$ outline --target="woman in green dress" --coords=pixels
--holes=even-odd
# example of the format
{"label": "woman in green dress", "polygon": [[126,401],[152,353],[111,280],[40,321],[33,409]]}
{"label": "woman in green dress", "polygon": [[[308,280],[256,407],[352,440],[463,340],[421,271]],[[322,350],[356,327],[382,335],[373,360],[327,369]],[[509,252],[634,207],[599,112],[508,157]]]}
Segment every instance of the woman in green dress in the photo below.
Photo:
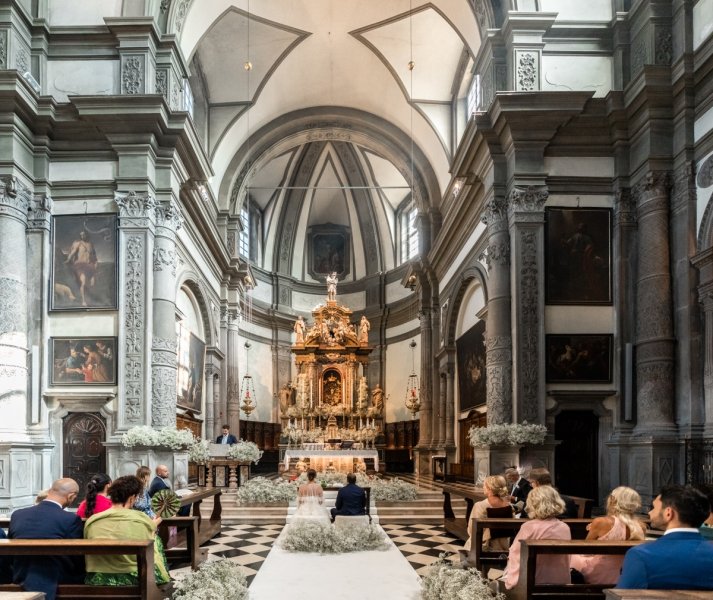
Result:
{"label": "woman in green dress", "polygon": [[[156,529],[162,518],[158,517],[152,519],[142,512],[132,509],[136,500],[141,494],[143,489],[142,483],[136,476],[126,476],[115,479],[107,493],[112,503],[112,508],[94,515],[85,522],[84,537],[88,539],[143,540],[156,540]],[[135,556],[127,555],[87,555],[86,560],[87,576],[85,582],[91,585],[138,585],[138,570]],[[170,581],[167,565],[156,544],[154,544],[154,571],[157,586]]]}

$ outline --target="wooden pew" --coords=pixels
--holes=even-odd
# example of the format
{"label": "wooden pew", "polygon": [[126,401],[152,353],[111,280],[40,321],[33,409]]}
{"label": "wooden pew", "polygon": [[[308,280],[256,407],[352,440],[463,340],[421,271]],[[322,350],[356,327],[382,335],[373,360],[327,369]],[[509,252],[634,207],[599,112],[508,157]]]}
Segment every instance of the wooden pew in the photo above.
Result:
{"label": "wooden pew", "polygon": [[594,500],[592,499],[572,496],[568,496],[575,504],[577,507],[577,518],[582,519],[590,519],[592,515],[592,511],[594,506]]}
{"label": "wooden pew", "polygon": [[607,600],[713,600],[713,591],[674,590],[635,590],[613,589],[607,589],[605,592]]}
{"label": "wooden pew", "polygon": [[[187,506],[191,506],[191,515],[197,518],[198,522],[198,540],[200,545],[208,541],[220,533],[222,525],[221,489],[217,488],[204,488],[181,498],[181,507]],[[209,520],[203,519],[201,514],[200,505],[204,499],[213,497],[213,509]]]}
{"label": "wooden pew", "polygon": [[[510,529],[513,537],[517,534],[520,528],[528,519],[487,518],[479,519],[473,518],[473,537],[470,554],[468,556],[469,563],[486,576],[490,567],[504,568],[507,557],[503,560],[500,556],[508,551],[494,551],[483,552],[482,547],[484,531],[491,528],[498,529]],[[570,527],[572,539],[577,540],[585,540],[587,533],[586,527],[591,523],[592,519],[562,519],[562,522]]]}
{"label": "wooden pew", "polygon": [[[123,600],[160,600],[169,596],[169,591],[161,590],[154,582],[154,554],[153,541],[141,540],[92,540],[42,539],[36,540],[14,539],[2,539],[0,543],[0,556],[19,556],[78,555],[135,555],[137,560],[138,574],[138,586],[98,586],[67,584],[58,585],[57,600],[72,600],[79,599],[100,600],[106,598],[115,598]],[[17,592],[22,591],[20,586],[12,584],[1,584],[0,592]]]}
{"label": "wooden pew", "polygon": [[[467,490],[459,487],[445,485],[442,490],[444,497],[443,509],[444,515],[444,526],[445,530],[464,541],[468,539],[467,525],[475,502],[481,501],[485,498],[484,493],[479,489]],[[466,514],[465,519],[457,519],[452,507],[451,496],[459,497],[464,499],[466,503]]]}
{"label": "wooden pew", "polygon": [[587,541],[575,540],[571,541],[553,540],[522,540],[521,545],[521,557],[520,574],[517,585],[506,593],[508,600],[549,600],[553,599],[582,600],[594,599],[601,600],[605,598],[605,589],[613,586],[586,584],[571,584],[563,585],[535,584],[536,562],[538,556],[549,555],[596,554],[623,555],[632,547],[645,542],[639,541]]}

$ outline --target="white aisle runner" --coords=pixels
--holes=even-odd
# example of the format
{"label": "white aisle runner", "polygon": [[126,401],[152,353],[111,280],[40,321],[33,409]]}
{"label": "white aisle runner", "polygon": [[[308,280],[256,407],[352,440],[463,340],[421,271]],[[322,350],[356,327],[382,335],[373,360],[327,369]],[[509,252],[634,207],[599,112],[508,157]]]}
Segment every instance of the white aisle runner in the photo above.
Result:
{"label": "white aisle runner", "polygon": [[419,600],[421,587],[419,576],[390,539],[387,550],[322,555],[314,553],[288,553],[280,547],[278,538],[249,588],[249,600],[279,600],[287,597],[302,600],[361,600],[378,599]]}

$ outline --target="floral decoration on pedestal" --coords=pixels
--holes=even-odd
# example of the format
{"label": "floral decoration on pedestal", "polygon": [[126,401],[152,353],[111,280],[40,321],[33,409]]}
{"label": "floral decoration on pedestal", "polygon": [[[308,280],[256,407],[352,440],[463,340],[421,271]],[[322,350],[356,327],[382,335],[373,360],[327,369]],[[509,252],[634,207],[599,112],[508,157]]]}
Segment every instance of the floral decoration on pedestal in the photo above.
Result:
{"label": "floral decoration on pedestal", "polygon": [[526,420],[521,424],[516,423],[508,424],[495,424],[484,427],[471,427],[468,434],[471,445],[476,448],[487,448],[493,446],[507,446],[538,445],[544,443],[547,433],[547,429],[545,426],[536,424],[528,424]]}
{"label": "floral decoration on pedestal", "polygon": [[175,427],[168,427],[161,429],[155,429],[149,426],[136,426],[128,430],[122,437],[122,445],[127,448],[138,446],[168,448],[174,450],[182,450],[194,444],[195,438],[192,432],[187,429],[178,429]]}
{"label": "floral decoration on pedestal", "polygon": [[240,440],[237,444],[232,444],[227,453],[227,457],[234,460],[245,463],[252,463],[257,464],[264,453],[262,452],[254,442]]}

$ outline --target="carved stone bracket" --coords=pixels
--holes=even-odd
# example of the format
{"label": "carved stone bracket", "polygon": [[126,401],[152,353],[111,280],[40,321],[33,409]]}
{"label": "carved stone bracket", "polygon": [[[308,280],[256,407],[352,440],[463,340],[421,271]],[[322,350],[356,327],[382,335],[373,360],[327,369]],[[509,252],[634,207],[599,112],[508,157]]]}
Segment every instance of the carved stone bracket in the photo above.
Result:
{"label": "carved stone bracket", "polygon": [[52,200],[49,194],[35,194],[32,199],[29,212],[28,229],[37,230],[45,230],[49,231],[53,205]]}
{"label": "carved stone bracket", "polygon": [[157,227],[162,227],[175,232],[181,229],[184,220],[180,208],[176,202],[172,200],[170,202],[164,203],[156,203],[154,208],[155,212],[155,218]]}

